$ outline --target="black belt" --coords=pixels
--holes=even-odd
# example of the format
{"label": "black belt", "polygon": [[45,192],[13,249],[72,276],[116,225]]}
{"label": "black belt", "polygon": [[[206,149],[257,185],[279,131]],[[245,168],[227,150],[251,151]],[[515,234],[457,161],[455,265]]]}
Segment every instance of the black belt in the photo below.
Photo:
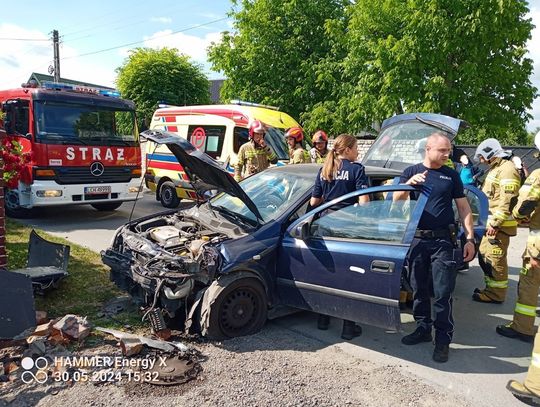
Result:
{"label": "black belt", "polygon": [[451,237],[449,229],[427,230],[417,229],[414,236],[415,238],[428,239],[445,238],[449,238]]}

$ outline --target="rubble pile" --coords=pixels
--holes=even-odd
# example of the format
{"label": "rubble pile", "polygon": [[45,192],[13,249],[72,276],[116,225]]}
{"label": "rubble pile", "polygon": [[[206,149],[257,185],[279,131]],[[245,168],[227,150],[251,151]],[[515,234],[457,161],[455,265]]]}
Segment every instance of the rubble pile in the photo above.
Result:
{"label": "rubble pile", "polygon": [[44,312],[36,312],[38,324],[31,332],[27,331],[13,339],[0,342],[0,385],[19,384],[70,386],[78,382],[90,382],[94,384],[118,384],[132,382],[142,382],[159,385],[171,385],[184,383],[197,377],[202,370],[201,363],[203,359],[200,353],[180,342],[167,341],[112,329],[96,327],[95,331],[115,336],[117,342],[115,347],[107,346],[105,351],[102,346],[97,353],[95,349],[83,348],[83,342],[92,332],[93,328],[86,318],[71,314],[50,321]]}

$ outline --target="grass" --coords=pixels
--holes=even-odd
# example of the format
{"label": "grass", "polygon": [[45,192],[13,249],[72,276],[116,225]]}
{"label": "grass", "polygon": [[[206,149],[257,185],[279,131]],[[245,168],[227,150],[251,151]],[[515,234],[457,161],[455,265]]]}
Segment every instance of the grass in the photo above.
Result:
{"label": "grass", "polygon": [[[66,314],[75,314],[83,317],[86,316],[93,325],[103,326],[117,329],[129,324],[135,328],[145,326],[140,320],[140,316],[136,313],[122,312],[114,316],[114,319],[100,315],[103,306],[106,302],[124,293],[116,288],[113,283],[109,281],[109,268],[104,265],[99,254],[61,238],[50,235],[40,230],[35,229],[43,238],[58,243],[71,245],[68,269],[69,276],[62,280],[58,287],[49,291],[43,296],[36,296],[35,301],[36,310],[45,310],[50,318],[62,317]],[[25,268],[27,256],[29,236],[32,228],[23,225],[7,218],[6,225],[6,246],[8,257],[8,269]]]}

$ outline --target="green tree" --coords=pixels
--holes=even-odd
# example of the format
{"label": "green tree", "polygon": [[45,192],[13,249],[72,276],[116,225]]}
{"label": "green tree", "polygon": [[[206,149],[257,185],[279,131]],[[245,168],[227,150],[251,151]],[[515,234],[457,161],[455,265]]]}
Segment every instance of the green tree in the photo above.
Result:
{"label": "green tree", "polygon": [[150,122],[152,115],[160,101],[173,105],[193,105],[210,103],[208,78],[202,73],[202,67],[191,62],[189,57],[178,53],[178,49],[163,48],[158,50],[146,48],[138,48],[130,51],[130,54],[121,67],[117,68],[117,85],[123,97],[134,101],[137,109],[139,130],[145,128]]}
{"label": "green tree", "polygon": [[379,1],[359,0],[350,9],[350,21],[347,32],[348,56],[342,63],[345,88],[337,89],[333,97],[341,110],[340,115],[349,118],[351,122],[364,128],[394,114],[417,111],[436,112],[464,119],[472,125],[472,130],[465,134],[460,142],[478,140],[478,136],[499,138],[503,144],[519,144],[526,141],[525,125],[530,116],[527,112],[537,92],[529,80],[533,67],[531,59],[525,57],[527,40],[531,37],[532,23],[524,17],[528,11],[526,0],[383,0]]}
{"label": "green tree", "polygon": [[243,0],[233,2],[233,9],[229,14],[234,20],[234,32],[223,32],[220,43],[213,43],[209,48],[209,58],[214,70],[222,71],[227,78],[221,92],[222,97],[231,99],[235,98],[278,106],[297,119],[302,119],[302,115],[310,111],[316,103],[327,99],[332,90],[328,87],[327,78],[321,70],[319,64],[328,59],[329,53],[334,49],[333,42],[336,38],[327,34],[333,24],[338,24],[346,19],[345,6],[350,2],[346,0],[314,0],[310,1],[290,0]]}

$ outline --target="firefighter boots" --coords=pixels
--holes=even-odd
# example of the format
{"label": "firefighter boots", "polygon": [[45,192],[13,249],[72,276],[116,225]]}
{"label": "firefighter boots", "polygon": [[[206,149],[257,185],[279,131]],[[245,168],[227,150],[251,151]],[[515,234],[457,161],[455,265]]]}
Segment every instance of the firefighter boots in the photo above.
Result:
{"label": "firefighter boots", "polygon": [[500,325],[496,327],[496,332],[501,335],[509,338],[518,339],[525,342],[529,342],[529,343],[534,341],[534,335],[529,335],[521,333],[512,328],[511,325]]}
{"label": "firefighter boots", "polygon": [[506,388],[519,400],[524,403],[533,406],[540,406],[540,396],[533,393],[529,390],[524,385],[520,383],[515,380],[510,380],[507,384]]}

